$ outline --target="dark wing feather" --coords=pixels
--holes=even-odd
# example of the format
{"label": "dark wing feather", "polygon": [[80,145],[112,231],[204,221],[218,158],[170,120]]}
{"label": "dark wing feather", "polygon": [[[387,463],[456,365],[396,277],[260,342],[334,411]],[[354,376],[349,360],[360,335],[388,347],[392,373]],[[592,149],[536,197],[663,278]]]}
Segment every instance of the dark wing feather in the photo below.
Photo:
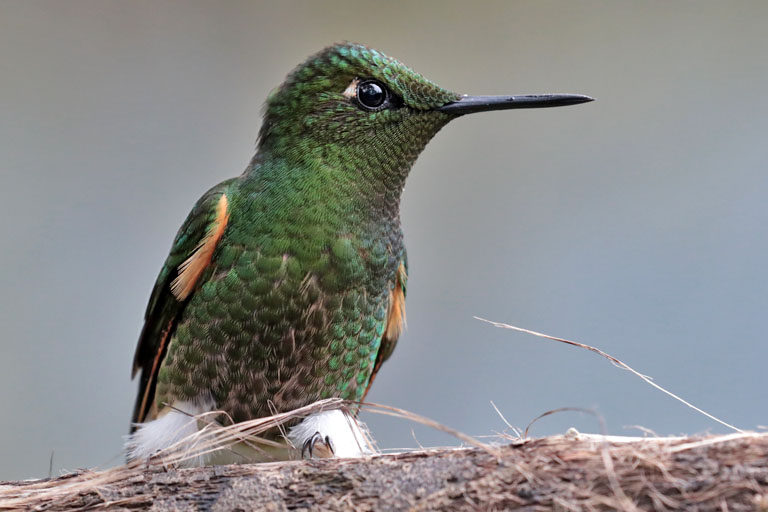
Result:
{"label": "dark wing feather", "polygon": [[[222,231],[224,226],[220,226],[222,199],[225,211],[227,207],[225,194],[233,180],[227,180],[210,189],[195,205],[175,237],[170,253],[161,270],[154,287],[145,314],[145,322],[139,338],[133,362],[132,378],[141,370],[140,382],[132,419],[132,423],[140,423],[146,420],[152,408],[157,374],[166,352],[177,321],[192,294],[173,284],[178,281],[180,273],[188,272],[183,267],[205,244],[213,232],[218,226]],[[188,283],[191,287],[197,283],[193,281]]]}

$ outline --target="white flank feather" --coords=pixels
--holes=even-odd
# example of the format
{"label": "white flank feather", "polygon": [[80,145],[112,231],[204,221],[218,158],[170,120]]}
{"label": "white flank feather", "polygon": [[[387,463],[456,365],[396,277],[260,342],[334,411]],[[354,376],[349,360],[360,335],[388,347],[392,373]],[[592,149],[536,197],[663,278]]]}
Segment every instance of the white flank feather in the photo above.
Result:
{"label": "white flank feather", "polygon": [[287,437],[294,446],[300,451],[306,442],[318,432],[323,440],[327,437],[330,439],[335,456],[344,458],[359,457],[373,453],[371,442],[366,434],[367,426],[341,409],[334,409],[311,414],[299,424],[291,428]]}
{"label": "white flank feather", "polygon": [[[127,436],[125,445],[127,456],[129,460],[148,458],[157,452],[173,445],[181,440],[198,432],[198,420],[193,416],[209,411],[210,407],[202,407],[186,402],[175,402],[169,411],[157,419],[137,425],[137,431]],[[195,466],[207,463],[205,456],[188,461],[185,465]],[[181,450],[192,452],[195,447],[195,438],[191,437],[187,446],[180,447]]]}

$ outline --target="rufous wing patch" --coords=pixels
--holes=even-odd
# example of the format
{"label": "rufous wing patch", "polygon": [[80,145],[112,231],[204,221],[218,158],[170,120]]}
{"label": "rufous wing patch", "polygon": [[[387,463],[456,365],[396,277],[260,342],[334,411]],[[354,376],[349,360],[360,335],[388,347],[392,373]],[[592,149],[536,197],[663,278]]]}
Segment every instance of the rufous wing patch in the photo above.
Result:
{"label": "rufous wing patch", "polygon": [[361,400],[364,402],[369,391],[383,362],[388,359],[395,347],[396,343],[406,324],[405,297],[407,282],[407,272],[403,262],[398,268],[394,287],[389,291],[389,301],[387,314],[385,328],[380,348],[376,358],[372,372]]}
{"label": "rufous wing patch", "polygon": [[171,291],[175,298],[180,301],[186,300],[194,289],[197,282],[211,261],[215,249],[224,232],[229,219],[227,195],[222,194],[217,205],[215,218],[208,227],[206,233],[193,252],[178,268],[178,274],[171,284]]}
{"label": "rufous wing patch", "polygon": [[405,328],[406,322],[405,297],[405,285],[407,278],[405,267],[402,262],[398,269],[397,276],[394,288],[390,290],[389,299],[389,304],[386,327],[383,336],[390,340],[396,340]]}

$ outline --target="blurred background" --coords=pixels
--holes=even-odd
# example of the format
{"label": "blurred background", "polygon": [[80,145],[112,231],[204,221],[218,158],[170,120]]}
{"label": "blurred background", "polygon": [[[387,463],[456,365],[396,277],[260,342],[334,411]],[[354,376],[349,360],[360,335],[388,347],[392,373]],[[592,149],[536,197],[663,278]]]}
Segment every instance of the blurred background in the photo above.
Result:
{"label": "blurred background", "polygon": [[[640,435],[638,424],[661,435],[729,431],[589,352],[480,323],[473,314],[601,347],[705,410],[746,430],[768,424],[765,332],[768,303],[768,176],[767,3],[558,1],[501,2],[344,2],[68,1],[0,0],[0,480],[47,476],[52,453],[54,475],[62,470],[119,464],[137,384],[128,377],[148,295],[176,231],[197,198],[216,182],[241,173],[253,153],[263,100],[285,75],[308,55],[338,40],[353,40],[378,48],[446,87],[462,93],[482,94],[566,92],[593,95],[598,101],[575,107],[480,114],[455,121],[438,134],[416,163],[403,197],[402,216],[410,262],[407,330],[369,395],[371,401],[409,409],[472,435],[490,435],[506,428],[490,401],[518,428],[549,409],[571,406],[596,409],[612,434]],[[366,413],[365,418],[383,449],[458,444],[449,436],[403,421]],[[538,421],[531,435],[561,434],[571,427],[599,433],[595,417],[566,411]]]}

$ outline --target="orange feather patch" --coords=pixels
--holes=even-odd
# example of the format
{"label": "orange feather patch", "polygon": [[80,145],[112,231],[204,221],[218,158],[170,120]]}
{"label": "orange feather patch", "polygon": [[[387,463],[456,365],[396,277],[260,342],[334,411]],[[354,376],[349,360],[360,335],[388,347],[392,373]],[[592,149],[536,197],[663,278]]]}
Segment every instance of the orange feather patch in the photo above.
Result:
{"label": "orange feather patch", "polygon": [[192,253],[178,268],[178,274],[171,284],[171,291],[178,301],[182,301],[189,297],[201,275],[210,263],[216,246],[223,234],[229,218],[227,195],[223,193],[217,205],[215,219],[209,226],[205,235]]}
{"label": "orange feather patch", "polygon": [[406,324],[405,295],[404,284],[407,278],[404,264],[402,262],[398,269],[396,282],[394,288],[390,290],[389,299],[389,307],[387,317],[387,322],[384,335],[387,339],[396,340],[404,329]]}

